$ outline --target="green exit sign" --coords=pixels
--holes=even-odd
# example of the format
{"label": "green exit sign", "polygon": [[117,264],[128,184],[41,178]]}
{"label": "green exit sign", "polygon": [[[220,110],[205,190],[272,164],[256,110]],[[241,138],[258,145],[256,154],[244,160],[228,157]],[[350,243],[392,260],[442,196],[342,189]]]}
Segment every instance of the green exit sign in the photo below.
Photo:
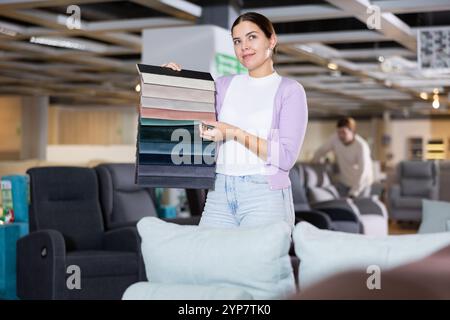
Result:
{"label": "green exit sign", "polygon": [[224,54],[218,53],[215,56],[216,69],[219,76],[234,74],[239,74],[248,72],[247,71],[247,69],[242,66],[236,57]]}

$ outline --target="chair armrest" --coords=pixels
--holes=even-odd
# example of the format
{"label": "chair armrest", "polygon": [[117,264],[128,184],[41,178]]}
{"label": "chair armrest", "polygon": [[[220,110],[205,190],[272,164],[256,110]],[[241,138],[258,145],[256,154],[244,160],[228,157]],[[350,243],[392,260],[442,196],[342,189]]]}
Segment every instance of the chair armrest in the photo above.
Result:
{"label": "chair armrest", "polygon": [[141,240],[136,227],[125,227],[108,231],[104,233],[103,240],[103,248],[106,250],[115,251],[119,251],[140,252],[140,248]]}
{"label": "chair armrest", "polygon": [[125,227],[108,231],[104,233],[103,240],[103,249],[110,251],[119,251],[134,252],[137,254],[139,267],[138,268],[138,277],[140,281],[146,281],[145,267],[141,251],[141,239],[137,230],[137,227]]}
{"label": "chair armrest", "polygon": [[65,266],[66,251],[64,238],[61,233],[55,230],[41,230],[28,234],[17,241],[17,295],[22,299],[60,299],[64,297],[66,271]]}
{"label": "chair armrest", "polygon": [[389,200],[390,204],[395,206],[396,200],[397,199],[401,197],[400,192],[400,187],[398,184],[394,184],[389,187],[388,196],[389,194]]}
{"label": "chair armrest", "polygon": [[125,222],[111,223],[108,225],[108,230],[107,232],[118,229],[126,228],[130,227],[135,228],[137,227],[137,222],[139,221],[129,221]]}
{"label": "chair armrest", "polygon": [[373,182],[371,186],[371,190],[370,195],[381,197],[383,193],[384,189],[384,187],[383,183],[379,182]]}
{"label": "chair armrest", "polygon": [[[193,217],[180,218],[182,217],[176,218],[159,218],[164,221],[181,225],[198,225],[200,221],[201,217],[202,216],[191,216]],[[137,226],[138,221],[133,221],[135,222],[126,222],[111,224],[110,229],[110,230],[114,230],[119,229],[131,227],[136,228]]]}
{"label": "chair armrest", "polygon": [[311,204],[311,207],[316,210],[323,211],[330,209],[342,209],[347,210],[353,212],[356,216],[360,216],[360,212],[358,208],[353,202],[351,199],[347,198],[341,198],[339,199],[330,200],[328,201],[318,202]]}
{"label": "chair armrest", "polygon": [[438,185],[434,185],[430,190],[429,199],[434,200],[439,200],[439,187]]}
{"label": "chair armrest", "polygon": [[313,225],[320,229],[331,229],[332,222],[330,218],[324,213],[318,211],[312,210],[308,210],[310,211],[295,211],[295,222],[297,223],[302,220],[312,224]]}
{"label": "chair armrest", "polygon": [[374,196],[370,198],[357,198],[353,200],[353,201],[358,208],[361,214],[374,214],[384,216],[382,217],[388,218],[388,215],[387,210],[384,204],[379,200],[377,196]]}
{"label": "chair armrest", "polygon": [[348,221],[359,222],[359,219],[355,212],[351,210],[339,207],[337,208],[331,208],[324,207],[326,208],[321,208],[320,211],[325,213],[332,221]]}
{"label": "chair armrest", "polygon": [[168,222],[177,224],[182,225],[198,225],[200,221],[201,217],[202,216],[191,216],[193,217],[179,218],[162,218],[161,220]]}

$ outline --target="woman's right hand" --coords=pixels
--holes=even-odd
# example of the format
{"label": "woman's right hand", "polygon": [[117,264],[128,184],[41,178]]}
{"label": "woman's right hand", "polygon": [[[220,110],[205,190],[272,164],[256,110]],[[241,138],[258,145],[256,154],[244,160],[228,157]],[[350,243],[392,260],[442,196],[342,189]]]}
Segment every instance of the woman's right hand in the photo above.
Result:
{"label": "woman's right hand", "polygon": [[169,63],[161,65],[161,67],[167,67],[172,69],[176,71],[181,71],[181,66],[174,62],[169,62]]}

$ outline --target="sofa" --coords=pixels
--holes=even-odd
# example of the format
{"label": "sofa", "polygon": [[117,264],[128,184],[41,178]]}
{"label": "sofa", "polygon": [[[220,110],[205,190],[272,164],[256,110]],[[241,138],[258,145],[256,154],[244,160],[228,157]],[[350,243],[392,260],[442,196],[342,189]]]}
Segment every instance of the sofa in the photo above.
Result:
{"label": "sofa", "polygon": [[365,272],[353,270],[338,274],[324,280],[305,290],[294,295],[289,299],[298,300],[375,300],[423,300],[427,299],[440,300],[450,300],[450,267],[450,245],[425,258],[398,267],[394,269],[383,272],[381,290],[369,290],[367,286],[367,280],[369,275]]}
{"label": "sofa", "polygon": [[[319,229],[304,221],[296,224],[292,234],[296,256],[301,260],[298,271],[293,270],[288,251],[291,240],[290,227],[282,222],[250,228],[204,228],[196,226],[180,226],[149,217],[141,220],[137,225],[142,241],[142,249],[148,280],[131,285],[124,293],[123,299],[132,300],[149,299],[164,300],[178,299],[182,300],[225,299],[261,299],[326,298],[332,296],[358,299],[358,295],[352,296],[355,292],[363,297],[389,297],[392,289],[408,297],[410,287],[416,289],[415,293],[427,298],[436,297],[431,290],[442,291],[443,296],[448,297],[450,293],[448,265],[450,261],[450,233],[442,232],[429,234],[395,235],[377,237]],[[346,278],[348,272],[359,276]],[[427,289],[423,293],[418,290],[422,285]],[[443,284],[439,283],[440,274],[444,276]],[[339,285],[328,286],[336,281]]]}

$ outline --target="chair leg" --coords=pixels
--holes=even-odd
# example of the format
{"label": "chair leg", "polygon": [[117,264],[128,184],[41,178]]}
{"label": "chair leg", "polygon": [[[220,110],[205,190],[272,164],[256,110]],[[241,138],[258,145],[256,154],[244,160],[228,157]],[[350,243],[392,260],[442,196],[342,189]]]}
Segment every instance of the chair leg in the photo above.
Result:
{"label": "chair leg", "polygon": [[191,216],[199,216],[203,213],[204,207],[206,200],[206,191],[201,189],[186,189],[186,195],[188,200]]}

